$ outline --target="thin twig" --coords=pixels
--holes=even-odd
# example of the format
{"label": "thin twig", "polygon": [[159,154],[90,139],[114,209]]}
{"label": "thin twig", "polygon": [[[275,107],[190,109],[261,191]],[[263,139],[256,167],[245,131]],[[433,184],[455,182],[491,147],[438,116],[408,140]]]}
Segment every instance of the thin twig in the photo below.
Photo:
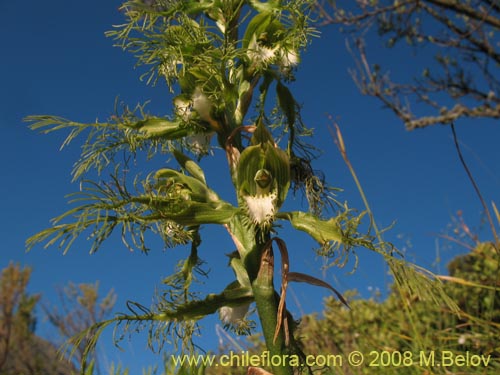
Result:
{"label": "thin twig", "polygon": [[[339,127],[337,123],[333,122],[334,127],[335,126],[336,131],[335,133],[331,127],[328,127],[333,139],[339,150],[344,161],[348,168],[360,194],[370,219],[370,224],[375,231],[377,237],[381,244],[383,243],[381,233],[375,221],[375,219],[361,184],[349,159],[346,150],[342,135]],[[332,117],[328,116],[330,120],[333,121]]]}
{"label": "thin twig", "polygon": [[453,242],[471,251],[475,250],[473,249],[475,248],[470,245],[451,236],[442,234],[433,234],[437,237],[442,238],[448,241]]}
{"label": "thin twig", "polygon": [[497,251],[499,250],[498,248],[500,241],[496,231],[495,226],[488,208],[478,186],[473,177],[470,170],[467,165],[463,157],[459,144],[455,129],[454,122],[450,123],[454,142],[458,155],[463,167],[467,174],[469,179],[471,182],[485,212],[487,217],[488,222],[490,225],[491,229],[495,242],[494,246]]}

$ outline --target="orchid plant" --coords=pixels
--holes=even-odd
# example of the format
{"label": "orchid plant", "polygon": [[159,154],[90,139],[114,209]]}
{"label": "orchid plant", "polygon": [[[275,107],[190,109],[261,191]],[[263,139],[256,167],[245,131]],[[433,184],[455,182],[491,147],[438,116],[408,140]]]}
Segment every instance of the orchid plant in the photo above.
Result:
{"label": "orchid plant", "polygon": [[[208,314],[218,313],[225,327],[239,334],[247,333],[254,328],[247,318],[250,304],[255,303],[269,355],[302,354],[294,336],[296,322],[285,306],[288,282],[305,282],[330,289],[347,305],[340,293],[316,277],[291,271],[286,241],[279,236],[281,222],[288,222],[297,230],[305,232],[318,242],[319,254],[343,264],[353,248],[360,246],[380,252],[397,271],[404,263],[392,256],[392,248],[357,229],[363,215],[358,216],[345,204],[336,204],[331,189],[311,165],[316,150],[304,140],[313,132],[301,121],[300,108],[290,88],[300,57],[316,30],[310,25],[310,13],[313,1],[307,0],[170,0],[126,1],[121,8],[127,21],[109,33],[121,47],[136,54],[139,63],[150,68],[144,76],[151,85],[165,81],[174,97],[171,116],[152,116],[142,104],[132,110],[125,106],[107,121],[84,124],[53,116],[30,116],[31,127],[47,133],[62,129],[70,129],[65,145],[85,131],[88,137],[73,171],[74,180],[81,180],[81,191],[75,194],[75,207],[55,219],[52,226],[28,239],[29,248],[39,242],[60,245],[66,252],[78,236],[90,233],[92,253],[116,230],[120,230],[125,246],[147,252],[146,233],[151,231],[161,236],[167,247],[190,244],[190,253],[174,274],[164,280],[165,289],[159,292],[154,306],[147,308],[137,303],[128,303],[129,313],[98,323],[74,339],[76,343],[87,339],[87,354],[93,349],[102,330],[115,323],[124,331],[147,327],[151,346],[173,340],[181,351],[191,353],[196,350],[193,340],[198,321]],[[202,271],[200,254],[203,224],[222,225],[232,239],[236,249],[229,257],[236,278],[224,290],[201,297],[191,290],[193,279]],[[209,179],[199,162],[215,152],[224,152],[238,205],[229,203],[210,187]],[[130,182],[117,155],[124,153],[133,157],[142,152],[150,155],[171,154],[177,165],[153,171],[143,179],[138,175]],[[306,211],[284,212],[282,206],[291,191],[304,193],[310,208]],[[90,172],[101,174],[106,169],[113,171],[110,181],[87,181],[84,176]],[[275,285],[274,248],[281,253],[280,288]],[[294,368],[285,363],[272,369],[274,374],[293,374]],[[414,268],[405,268],[405,275],[426,278]],[[325,212],[331,212],[335,215],[325,219]]]}

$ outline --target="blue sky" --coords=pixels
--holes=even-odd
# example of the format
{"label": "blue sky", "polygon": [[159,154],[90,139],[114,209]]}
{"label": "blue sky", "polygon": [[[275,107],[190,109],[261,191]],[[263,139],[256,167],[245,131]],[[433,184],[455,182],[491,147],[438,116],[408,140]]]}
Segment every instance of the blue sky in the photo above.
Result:
{"label": "blue sky", "polygon": [[[0,186],[2,247],[1,268],[13,261],[34,267],[29,290],[41,293],[46,302],[57,302],[55,288],[71,280],[76,283],[100,280],[102,292],[114,288],[118,295],[117,311],[125,311],[125,301],[129,299],[150,305],[155,288],[174,268],[175,260],[186,254],[185,248],[164,251],[160,246],[146,256],[137,252],[131,253],[117,241],[106,242],[98,253],[90,256],[84,239],[76,243],[66,256],[56,248],[43,249],[40,245],[27,254],[24,243],[29,236],[47,227],[50,219],[67,210],[65,195],[78,190],[77,184],[71,184],[70,170],[80,154],[78,142],[60,152],[60,145],[66,134],[41,135],[28,129],[22,118],[32,114],[52,114],[83,122],[105,119],[112,114],[115,97],[130,105],[151,100],[150,111],[161,116],[171,112],[171,98],[165,85],[151,87],[138,80],[142,69],[134,69],[135,60],[132,55],[112,47],[113,42],[103,35],[111,26],[123,22],[118,10],[120,2],[91,0],[83,3],[63,1],[39,2],[29,0],[21,2],[0,1],[2,47],[0,97],[0,156],[3,182]],[[363,206],[354,184],[329,134],[327,114],[331,114],[341,126],[350,158],[362,183],[380,227],[396,224],[384,237],[406,251],[408,259],[432,270],[438,248],[444,261],[466,249],[450,248],[434,234],[444,231],[457,210],[462,210],[465,218],[472,226],[479,226],[481,207],[456,156],[449,127],[439,126],[408,133],[401,122],[375,99],[361,96],[347,72],[353,61],[345,48],[344,38],[332,28],[323,28],[321,38],[315,39],[303,57],[296,81],[291,87],[298,101],[303,103],[303,120],[316,131],[313,142],[325,151],[315,166],[326,174],[330,183],[344,189],[338,198],[361,210]],[[368,286],[385,290],[390,279],[380,258],[359,248],[360,267],[353,275],[350,268],[320,271],[321,261],[316,259],[312,250],[313,243],[305,238],[287,232],[292,270],[306,272],[323,278],[342,291],[356,287],[367,296]],[[498,121],[481,121],[459,120],[456,130],[464,147],[464,154],[488,202],[495,200],[499,205],[500,171],[498,140],[500,136]],[[212,292],[218,292],[233,279],[225,255],[234,249],[224,230],[206,227],[201,254],[213,271],[203,287]],[[300,304],[289,303],[295,313],[321,311],[323,298],[329,293],[304,285],[293,286],[293,293]],[[419,59],[373,47],[373,56],[380,62],[391,62],[392,74],[402,76],[419,68]],[[218,166],[224,162],[220,154],[217,160],[205,162],[207,181],[227,199],[232,200],[229,179]],[[127,364],[147,364],[144,339],[138,336],[132,349],[125,343],[126,352],[108,355]],[[218,343],[215,333],[216,319],[207,319],[201,345],[207,349],[215,349]],[[41,320],[40,333],[54,335]],[[489,239],[486,227],[481,233]],[[293,205],[301,205],[298,197]],[[445,272],[444,262],[439,271]]]}

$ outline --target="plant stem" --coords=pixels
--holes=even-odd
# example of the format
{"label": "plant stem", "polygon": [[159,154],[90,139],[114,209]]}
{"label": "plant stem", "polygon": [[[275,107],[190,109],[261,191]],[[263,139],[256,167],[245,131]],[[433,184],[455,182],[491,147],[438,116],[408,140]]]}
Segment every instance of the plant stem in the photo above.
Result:
{"label": "plant stem", "polygon": [[275,292],[273,280],[274,262],[272,247],[268,246],[262,253],[259,271],[257,277],[252,284],[253,293],[266,344],[269,351],[269,358],[279,358],[280,366],[273,366],[273,375],[289,375],[293,374],[292,368],[286,363],[282,363],[285,359],[285,353],[286,349],[283,331],[287,328],[283,326],[278,336],[274,339],[275,330],[277,325],[278,303]]}
{"label": "plant stem", "polygon": [[[277,324],[279,297],[275,290],[273,278],[274,270],[274,259],[272,247],[269,243],[270,238],[269,234],[263,235],[258,231],[254,231],[244,224],[241,217],[235,215],[226,227],[238,250],[251,283],[253,295],[265,340],[266,346],[269,353],[269,359],[274,357],[282,361],[287,353],[285,342],[284,330],[288,328],[283,325],[275,341],[274,336]],[[288,364],[273,367],[273,375],[289,375],[293,374],[293,370]]]}

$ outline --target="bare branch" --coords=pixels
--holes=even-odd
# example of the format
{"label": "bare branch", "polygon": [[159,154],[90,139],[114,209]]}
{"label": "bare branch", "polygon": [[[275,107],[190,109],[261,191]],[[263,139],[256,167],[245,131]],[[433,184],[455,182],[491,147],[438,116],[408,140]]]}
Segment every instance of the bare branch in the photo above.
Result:
{"label": "bare branch", "polygon": [[[498,2],[487,0],[474,0],[467,2],[448,0],[415,0],[399,1],[389,0],[374,2],[356,0],[355,2],[329,1],[330,10],[324,1],[316,1],[316,8],[323,25],[331,24],[337,25],[354,38],[356,47],[354,53],[356,69],[350,72],[361,93],[377,98],[403,121],[409,130],[437,124],[447,124],[465,117],[499,119],[500,115],[500,6]],[[413,51],[428,56],[429,52],[433,53],[435,62],[421,72],[415,72],[407,82],[395,82],[371,57],[363,39],[372,28],[376,30],[389,49],[402,41],[407,41]]]}
{"label": "bare branch", "polygon": [[[492,15],[486,10],[481,11],[481,8],[474,8],[462,2],[454,0],[425,0],[433,4],[460,14],[466,15],[472,18],[490,25],[496,28],[500,28],[500,19]],[[491,7],[492,9],[499,8],[492,5]],[[423,0],[422,3],[426,3]]]}

